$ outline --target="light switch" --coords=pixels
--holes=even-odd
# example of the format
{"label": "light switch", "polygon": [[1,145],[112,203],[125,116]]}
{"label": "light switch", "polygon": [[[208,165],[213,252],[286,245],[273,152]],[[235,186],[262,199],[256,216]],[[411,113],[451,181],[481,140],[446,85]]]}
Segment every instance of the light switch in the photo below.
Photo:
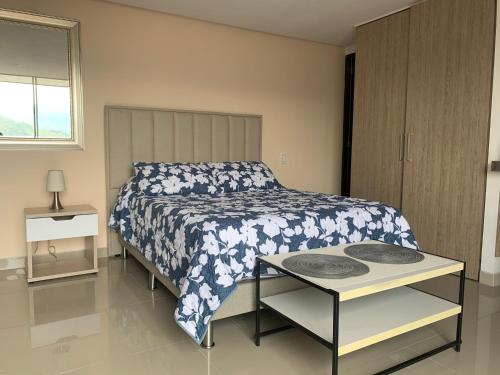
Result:
{"label": "light switch", "polygon": [[280,155],[280,164],[283,165],[287,165],[288,161],[288,156],[286,152],[281,152]]}

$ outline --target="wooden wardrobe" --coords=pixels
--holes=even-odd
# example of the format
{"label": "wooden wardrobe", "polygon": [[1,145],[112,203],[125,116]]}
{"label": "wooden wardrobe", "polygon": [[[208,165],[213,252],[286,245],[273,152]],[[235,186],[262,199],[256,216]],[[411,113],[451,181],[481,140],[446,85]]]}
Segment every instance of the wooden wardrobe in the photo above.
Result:
{"label": "wooden wardrobe", "polygon": [[480,265],[487,159],[495,26],[495,0],[428,0],[401,12],[358,27],[356,45],[356,66],[351,177],[351,195],[390,204],[400,209],[410,224],[422,249],[432,253],[466,261],[468,278],[478,279]]}

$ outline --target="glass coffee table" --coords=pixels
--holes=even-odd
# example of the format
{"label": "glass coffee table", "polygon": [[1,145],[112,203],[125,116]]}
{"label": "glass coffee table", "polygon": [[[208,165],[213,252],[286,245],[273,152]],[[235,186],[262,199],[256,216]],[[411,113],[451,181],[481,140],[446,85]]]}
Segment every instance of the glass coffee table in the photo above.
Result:
{"label": "glass coffee table", "polygon": [[[460,352],[465,280],[465,263],[423,252],[417,257],[408,257],[409,254],[398,254],[398,247],[387,247],[386,255],[379,241],[364,241],[359,243],[261,257],[257,257],[256,280],[256,326],[255,345],[260,346],[261,337],[295,327],[301,330],[332,351],[332,375],[338,375],[339,357],[352,352],[444,319],[457,317],[455,340],[376,374],[390,374],[452,347],[455,351]],[[303,282],[305,288],[261,298],[260,291],[261,267],[269,267]],[[412,288],[410,284],[450,274],[460,272],[458,291],[458,303]],[[261,309],[268,310],[284,319],[290,325],[266,331],[260,329]],[[363,250],[372,248],[377,257]],[[366,249],[351,247],[354,245],[365,245]],[[403,263],[394,263],[398,258]]]}

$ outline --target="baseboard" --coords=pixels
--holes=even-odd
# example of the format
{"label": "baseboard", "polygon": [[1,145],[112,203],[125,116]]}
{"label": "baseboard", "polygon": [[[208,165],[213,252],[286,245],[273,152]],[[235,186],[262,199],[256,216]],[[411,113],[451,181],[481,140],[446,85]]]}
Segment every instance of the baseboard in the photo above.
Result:
{"label": "baseboard", "polygon": [[483,271],[481,271],[479,280],[481,284],[482,284],[493,287],[500,286],[500,273],[491,273]]}
{"label": "baseboard", "polygon": [[[26,267],[26,257],[13,257],[11,258],[0,259],[0,271],[5,270],[18,269]],[[78,251],[65,252],[57,253],[58,259],[64,260],[69,259],[83,257],[86,250],[76,250]],[[53,261],[54,259],[51,255],[47,254],[41,254],[33,258],[34,263],[41,263]],[[98,258],[108,257],[107,247],[102,248],[97,248]]]}

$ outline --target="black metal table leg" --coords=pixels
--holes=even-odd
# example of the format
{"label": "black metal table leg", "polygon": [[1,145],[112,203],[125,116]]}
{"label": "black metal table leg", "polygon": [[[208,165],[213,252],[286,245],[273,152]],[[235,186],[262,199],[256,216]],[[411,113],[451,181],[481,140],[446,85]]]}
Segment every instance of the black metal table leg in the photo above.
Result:
{"label": "black metal table leg", "polygon": [[257,259],[256,262],[256,300],[255,299],[256,305],[256,312],[255,316],[256,322],[255,345],[260,347],[260,272],[261,264],[259,259]]}
{"label": "black metal table leg", "polygon": [[332,341],[332,375],[338,375],[339,355],[338,357],[339,335],[339,294],[334,292],[333,297],[333,318]]}
{"label": "black metal table leg", "polygon": [[456,344],[454,349],[456,352],[460,352],[461,346],[461,336],[462,332],[463,314],[464,307],[465,287],[466,263],[463,268],[463,269],[460,273],[460,281],[459,300],[458,302],[461,307],[461,311],[457,317],[456,340]]}

